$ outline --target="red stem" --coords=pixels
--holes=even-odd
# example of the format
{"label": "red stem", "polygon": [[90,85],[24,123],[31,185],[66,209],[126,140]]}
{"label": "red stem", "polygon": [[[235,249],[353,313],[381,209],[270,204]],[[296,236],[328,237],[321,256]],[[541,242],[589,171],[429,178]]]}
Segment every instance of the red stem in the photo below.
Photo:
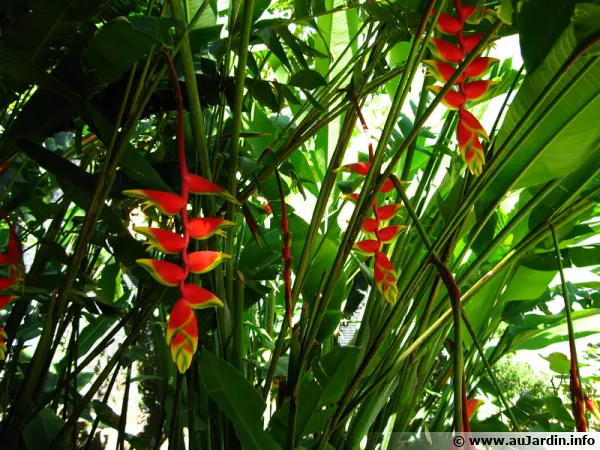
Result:
{"label": "red stem", "polygon": [[292,297],[291,274],[292,261],[290,245],[291,245],[291,235],[289,232],[289,223],[287,213],[287,209],[285,201],[285,195],[279,172],[275,171],[281,203],[282,217],[281,222],[283,238],[282,254],[284,262],[284,271],[285,297],[286,311],[290,328],[292,327]]}
{"label": "red stem", "polygon": [[358,117],[361,123],[362,129],[365,136],[367,140],[368,151],[369,157],[369,162],[371,163],[373,159],[374,154],[372,142],[370,137],[369,130],[363,115],[359,104],[354,92],[347,88],[343,89],[340,89],[340,91],[346,92],[349,96],[353,103],[357,112]]}
{"label": "red stem", "polygon": [[166,60],[170,73],[171,82],[175,93],[175,97],[177,105],[177,121],[178,125],[177,136],[177,141],[179,162],[181,178],[181,196],[184,201],[184,206],[181,213],[183,228],[184,247],[181,253],[184,268],[186,276],[180,283],[180,289],[183,293],[183,287],[189,271],[189,265],[187,248],[190,240],[189,231],[189,219],[187,211],[187,206],[189,199],[189,194],[188,171],[185,152],[184,129],[184,122],[183,103],[181,91],[176,71],[171,58],[166,52],[161,51],[157,53]]}

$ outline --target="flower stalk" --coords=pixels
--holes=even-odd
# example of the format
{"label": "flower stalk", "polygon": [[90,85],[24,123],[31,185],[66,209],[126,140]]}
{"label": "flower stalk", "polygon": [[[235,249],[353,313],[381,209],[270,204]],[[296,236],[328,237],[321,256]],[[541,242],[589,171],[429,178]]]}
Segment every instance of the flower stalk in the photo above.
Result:
{"label": "flower stalk", "polygon": [[201,195],[214,195],[219,196],[230,202],[237,203],[234,197],[224,189],[208,180],[188,171],[185,152],[183,102],[177,75],[170,56],[163,52],[157,53],[166,60],[175,93],[177,108],[177,144],[181,184],[181,192],[177,194],[162,191],[144,190],[135,190],[125,191],[126,195],[142,199],[147,206],[151,205],[165,215],[181,217],[183,236],[170,230],[147,227],[133,228],[139,233],[147,237],[151,247],[163,253],[180,254],[182,265],[162,260],[152,259],[140,259],[136,262],[146,269],[159,283],[173,287],[178,286],[181,296],[172,309],[166,332],[166,340],[171,348],[171,355],[180,373],[184,373],[190,366],[198,345],[198,326],[194,310],[224,305],[222,301],[205,288],[186,282],[190,273],[199,274],[208,272],[225,260],[230,259],[230,255],[211,250],[188,253],[190,238],[206,239],[214,235],[227,236],[221,228],[233,226],[233,222],[217,218],[190,218],[187,209],[190,193]]}

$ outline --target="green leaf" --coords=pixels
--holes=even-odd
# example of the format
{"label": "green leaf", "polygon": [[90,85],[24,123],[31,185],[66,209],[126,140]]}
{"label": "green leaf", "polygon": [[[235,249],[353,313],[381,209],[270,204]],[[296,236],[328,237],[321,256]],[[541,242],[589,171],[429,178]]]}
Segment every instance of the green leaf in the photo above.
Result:
{"label": "green leaf", "polygon": [[[600,20],[600,4],[596,3],[581,3],[575,6],[575,14],[573,20],[575,36],[579,44],[585,45],[589,37],[598,31]],[[597,41],[591,49],[587,50],[589,55],[598,55],[600,50],[600,46]]]}
{"label": "green leaf", "polygon": [[549,366],[551,370],[557,373],[562,374],[570,374],[570,361],[568,357],[564,354],[559,352],[554,352],[547,356],[542,358],[546,359],[550,363]]}
{"label": "green leaf", "polygon": [[519,31],[519,40],[521,47],[521,53],[527,72],[532,72],[544,59],[556,41],[567,27],[573,14],[575,5],[579,0],[531,0],[523,2],[518,14],[517,24]]}
{"label": "green leaf", "polygon": [[303,89],[312,90],[322,86],[328,85],[326,81],[321,74],[316,71],[309,69],[304,69],[292,75],[288,82],[289,85],[295,86]]}
{"label": "green leaf", "polygon": [[111,83],[119,79],[132,65],[146,54],[157,41],[158,37],[170,36],[168,29],[173,25],[172,19],[148,18],[142,19],[136,19],[132,22],[125,18],[118,18],[104,26],[97,32],[85,53],[84,58],[89,67],[97,73],[95,74],[107,83]]}
{"label": "green leaf", "polygon": [[204,348],[200,355],[200,376],[210,396],[233,423],[236,434],[245,450],[260,450],[279,449],[279,447],[262,427],[262,419],[266,406],[261,396],[240,372],[228,363]]}
{"label": "green leaf", "polygon": [[[569,174],[579,168],[598,147],[597,133],[590,131],[597,129],[597,118],[600,114],[600,62],[591,60],[584,56],[575,61],[544,103],[528,121],[519,133],[514,132],[516,126],[566,60],[576,51],[577,44],[572,24],[564,32],[552,48],[548,56],[538,68],[527,76],[509,109],[498,136],[497,145],[502,145],[507,139],[512,138],[512,145],[520,145],[518,149],[495,179],[493,184],[485,194],[484,198],[494,199],[515,181],[515,175],[524,172],[516,184],[515,189],[536,185]],[[565,88],[567,93],[542,122],[539,118],[540,114],[558,95]],[[577,88],[573,89],[573,77],[579,73],[583,74],[577,82]],[[531,128],[534,128],[529,138],[522,140],[523,134]]]}
{"label": "green leaf", "polygon": [[[536,350],[541,349],[558,342],[568,341],[567,321],[564,314],[545,316],[534,314],[530,314],[525,317],[525,323],[524,327],[520,327],[521,331],[516,330],[511,344],[510,351],[514,351],[523,349],[530,350]],[[574,311],[572,315],[576,339],[600,333],[598,326],[597,319],[600,309],[586,309],[588,310]]]}
{"label": "green leaf", "polygon": [[[59,417],[50,409],[44,409],[29,422],[24,429],[22,435],[27,450],[36,450],[49,448],[57,435],[64,425],[64,421]],[[67,442],[65,440],[58,448],[67,450]]]}

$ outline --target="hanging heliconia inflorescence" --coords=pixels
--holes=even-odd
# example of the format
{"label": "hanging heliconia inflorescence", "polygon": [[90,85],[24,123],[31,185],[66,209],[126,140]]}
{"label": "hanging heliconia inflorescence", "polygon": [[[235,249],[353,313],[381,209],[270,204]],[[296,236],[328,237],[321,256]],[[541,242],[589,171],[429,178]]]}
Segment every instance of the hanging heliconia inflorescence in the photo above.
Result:
{"label": "hanging heliconia inflorescence", "polygon": [[182,183],[181,194],[152,190],[127,190],[123,194],[144,200],[144,204],[153,206],[163,214],[171,216],[181,215],[183,236],[175,232],[161,228],[141,227],[133,229],[148,238],[149,247],[168,254],[181,254],[182,266],[168,261],[149,259],[140,259],[136,262],[143,267],[159,282],[164,285],[179,287],[181,296],[172,309],[166,332],[166,340],[171,349],[172,358],[181,374],[190,367],[198,342],[198,327],[194,310],[218,306],[223,307],[223,302],[212,293],[204,288],[190,283],[186,283],[189,273],[199,274],[206,273],[231,256],[217,251],[205,251],[187,252],[190,238],[201,240],[209,238],[215,235],[226,236],[224,228],[235,226],[233,222],[222,219],[206,217],[189,219],[187,209],[190,193],[201,195],[213,195],[220,196],[231,202],[240,204],[234,197],[221,187],[197,175],[188,172],[184,144],[184,123],[182,98],[175,70],[170,59],[166,54],[162,54],[168,62],[175,90],[178,110],[178,153]]}
{"label": "hanging heliconia inflorescence", "polygon": [[[451,89],[444,97],[442,102],[447,108],[458,111],[457,137],[460,153],[472,174],[479,175],[485,162],[485,157],[481,140],[489,141],[488,134],[473,114],[466,109],[466,105],[469,100],[479,100],[486,96],[492,87],[497,83],[491,80],[474,80],[483,76],[499,59],[489,57],[476,57],[456,82],[457,90]],[[493,11],[476,5],[462,5],[460,0],[455,0],[456,17],[444,13],[440,13],[436,27],[441,33],[457,36],[458,46],[442,39],[433,38],[429,41],[430,49],[436,60],[423,60],[429,70],[428,74],[441,83],[446,85],[456,70],[455,65],[460,65],[468,54],[472,51],[485,34],[481,33],[462,34],[465,23],[476,24]],[[435,85],[427,88],[436,95],[442,90],[442,86]]]}
{"label": "hanging heliconia inflorescence", "polygon": [[[20,297],[17,295],[18,289],[22,290],[24,269],[20,243],[17,235],[10,221],[4,211],[0,210],[0,214],[9,228],[9,239],[5,252],[0,254],[0,266],[2,270],[6,270],[6,276],[0,277],[0,291],[9,291],[8,293],[0,294],[0,309],[5,307],[13,301]],[[3,328],[0,327],[0,361],[5,359],[7,348],[6,344],[7,336]]]}
{"label": "hanging heliconia inflorescence", "polygon": [[[393,265],[382,249],[383,244],[391,242],[405,226],[401,225],[390,225],[386,223],[394,218],[402,207],[402,204],[391,204],[379,206],[379,198],[372,203],[373,217],[366,218],[362,224],[361,231],[371,238],[356,242],[352,248],[368,256],[374,256],[374,277],[377,289],[389,303],[395,304],[397,298],[397,274]],[[351,92],[350,96],[355,104],[366,137],[368,142],[369,162],[363,162],[353,163],[341,166],[335,171],[355,173],[360,176],[366,176],[371,166],[373,159],[373,148],[369,136],[368,128],[360,110],[358,103]],[[395,187],[391,179],[386,179],[379,192],[384,194],[389,192]],[[342,196],[343,199],[356,203],[361,194],[353,193]]]}

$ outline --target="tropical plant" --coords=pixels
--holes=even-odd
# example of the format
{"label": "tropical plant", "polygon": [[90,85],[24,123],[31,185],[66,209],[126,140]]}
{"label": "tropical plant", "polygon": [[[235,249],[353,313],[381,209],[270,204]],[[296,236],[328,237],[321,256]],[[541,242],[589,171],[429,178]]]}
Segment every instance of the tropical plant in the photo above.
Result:
{"label": "tropical plant", "polygon": [[[600,250],[593,239],[600,222],[598,179],[600,171],[600,4],[593,0],[439,0],[349,1],[48,0],[0,3],[0,207],[5,213],[0,242],[9,244],[0,258],[0,409],[0,443],[4,449],[93,448],[99,427],[116,429],[117,449],[183,448],[306,449],[396,448],[405,431],[584,430],[597,410],[594,401],[597,379],[579,374],[582,355],[576,340],[596,335],[600,302],[593,270],[600,265]],[[520,349],[538,350],[558,342],[569,342],[569,354],[555,359],[570,395],[552,392],[544,400],[504,395],[495,364]],[[518,71],[499,51],[518,38],[523,65]],[[479,420],[475,411],[484,396],[498,413]],[[349,316],[358,317],[357,331],[344,341]],[[130,419],[134,410],[147,426],[138,430]],[[587,277],[570,280],[576,269]],[[549,286],[560,274],[560,287]],[[136,235],[148,238],[147,249]]]}

